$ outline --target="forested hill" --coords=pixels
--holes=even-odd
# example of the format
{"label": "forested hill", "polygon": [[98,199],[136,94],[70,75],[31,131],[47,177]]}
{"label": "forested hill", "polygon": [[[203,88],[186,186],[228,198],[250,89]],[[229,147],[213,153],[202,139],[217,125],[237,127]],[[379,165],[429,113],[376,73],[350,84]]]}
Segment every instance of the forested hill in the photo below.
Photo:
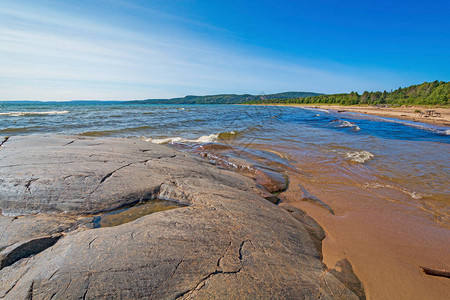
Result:
{"label": "forested hill", "polygon": [[282,99],[287,99],[294,98],[298,99],[304,97],[308,97],[320,95],[324,94],[309,92],[285,92],[283,93],[272,94],[264,95],[254,95],[246,94],[242,95],[232,94],[210,95],[204,96],[186,96],[182,98],[162,99],[151,99],[143,100],[129,101],[126,103],[147,104],[239,104],[248,101],[259,100]]}
{"label": "forested hill", "polygon": [[344,94],[321,95],[317,96],[299,98],[279,99],[274,99],[250,100],[243,104],[267,104],[271,103],[300,104],[325,103],[331,104],[350,105],[375,105],[384,104],[396,106],[397,105],[449,105],[450,93],[450,82],[438,81],[433,82],[426,82],[418,85],[414,85],[388,92],[387,91],[381,92],[365,92],[361,95],[355,92]]}

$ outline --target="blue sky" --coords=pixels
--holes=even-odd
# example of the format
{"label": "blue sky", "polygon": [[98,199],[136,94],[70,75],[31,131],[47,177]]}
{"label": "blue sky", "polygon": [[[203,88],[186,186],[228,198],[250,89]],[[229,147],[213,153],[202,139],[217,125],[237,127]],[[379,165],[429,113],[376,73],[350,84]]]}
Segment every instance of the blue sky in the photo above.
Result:
{"label": "blue sky", "polygon": [[311,91],[327,93],[373,90],[388,90],[428,81],[450,79],[450,1],[250,1],[223,0],[205,1],[182,0],[126,1],[89,1],[85,0],[69,1],[14,1],[0,0],[0,100],[60,100],[83,99],[116,100],[175,97],[191,94],[199,95],[225,93],[270,93],[286,91]]}

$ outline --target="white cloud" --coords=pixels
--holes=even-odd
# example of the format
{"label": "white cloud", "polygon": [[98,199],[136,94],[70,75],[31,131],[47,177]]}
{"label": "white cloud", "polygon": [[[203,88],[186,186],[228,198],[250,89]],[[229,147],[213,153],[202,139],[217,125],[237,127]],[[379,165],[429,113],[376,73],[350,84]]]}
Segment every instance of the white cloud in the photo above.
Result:
{"label": "white cloud", "polygon": [[[182,36],[174,31],[169,36],[166,32],[150,31],[143,33],[109,25],[99,20],[90,20],[80,16],[67,15],[63,12],[36,13],[31,11],[1,8],[0,16],[0,100],[34,99],[39,100],[90,99],[133,99],[181,96],[187,94],[208,94],[229,92],[248,93],[271,92],[293,90],[318,91],[325,92],[342,91],[349,86],[371,86],[357,72],[351,72],[347,69],[328,71],[324,69],[300,66],[278,59],[246,54],[235,48],[224,48],[192,36]],[[376,86],[378,81],[374,80],[372,86]]]}

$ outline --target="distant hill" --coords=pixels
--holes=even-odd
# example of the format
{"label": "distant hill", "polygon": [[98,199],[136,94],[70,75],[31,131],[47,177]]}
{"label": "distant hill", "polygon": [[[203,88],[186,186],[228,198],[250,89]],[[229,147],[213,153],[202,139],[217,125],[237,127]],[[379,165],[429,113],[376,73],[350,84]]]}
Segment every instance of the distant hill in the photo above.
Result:
{"label": "distant hill", "polygon": [[324,94],[309,92],[285,92],[283,93],[272,94],[264,95],[254,95],[246,94],[242,95],[232,94],[206,95],[208,96],[197,96],[189,95],[181,98],[161,99],[152,99],[142,100],[128,101],[125,103],[146,104],[238,104],[243,103],[247,101],[259,100],[282,99],[298,98],[315,96]]}
{"label": "distant hill", "polygon": [[347,94],[341,94],[323,95],[307,97],[270,99],[261,99],[249,100],[243,104],[267,104],[271,103],[290,104],[310,104],[321,103],[347,105],[408,105],[440,105],[444,106],[449,105],[450,95],[450,82],[438,81],[433,82],[425,82],[421,84],[398,89],[390,92],[385,91],[381,92],[365,92],[360,95],[356,92],[352,92]]}

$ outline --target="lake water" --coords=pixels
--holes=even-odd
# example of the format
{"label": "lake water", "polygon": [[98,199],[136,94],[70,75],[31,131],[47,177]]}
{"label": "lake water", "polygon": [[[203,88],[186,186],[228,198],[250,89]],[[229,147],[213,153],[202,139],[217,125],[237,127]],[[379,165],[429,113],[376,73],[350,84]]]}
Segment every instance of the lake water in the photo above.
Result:
{"label": "lake water", "polygon": [[[205,155],[205,151],[229,159],[229,166],[238,168],[240,159],[246,162],[242,164],[283,173],[298,174],[306,181],[338,185],[340,191],[360,189],[377,195],[381,200],[404,203],[412,212],[427,216],[440,226],[448,227],[450,218],[450,128],[349,113],[340,113],[323,109],[288,107],[224,105],[188,105],[182,106],[162,105],[126,104],[108,102],[74,103],[61,102],[41,103],[0,103],[0,137],[35,134],[71,134],[95,137],[138,137],[151,142],[169,144],[183,151]],[[351,197],[360,197],[364,201],[365,193],[353,193]],[[212,144],[226,146],[222,147],[205,147]]]}

